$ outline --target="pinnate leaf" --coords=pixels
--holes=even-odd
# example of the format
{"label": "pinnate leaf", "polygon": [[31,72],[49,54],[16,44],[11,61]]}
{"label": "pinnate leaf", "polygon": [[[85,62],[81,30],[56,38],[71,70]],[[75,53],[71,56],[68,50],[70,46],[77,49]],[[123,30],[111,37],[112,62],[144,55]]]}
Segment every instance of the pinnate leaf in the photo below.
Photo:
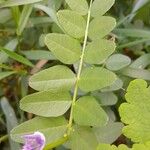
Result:
{"label": "pinnate leaf", "polygon": [[86,26],[86,22],[84,18],[79,14],[73,11],[67,10],[60,10],[57,15],[58,15],[58,19],[61,27],[63,28],[65,32],[71,36],[76,37],[74,38],[79,38],[84,37]]}
{"label": "pinnate leaf", "polygon": [[21,143],[23,143],[24,142],[22,136],[28,134],[32,134],[37,131],[43,133],[46,138],[46,142],[47,144],[50,143],[55,142],[59,139],[63,137],[66,131],[67,126],[67,122],[63,117],[53,118],[36,117],[32,119],[21,124],[15,128],[11,131],[11,138],[15,141]]}
{"label": "pinnate leaf", "polygon": [[119,111],[121,118],[122,122],[123,122],[128,125],[123,128],[123,133],[134,142],[139,142],[143,143],[149,141],[150,141],[150,89],[147,85],[146,81],[145,81],[141,79],[137,79],[133,81],[132,81],[129,86],[127,90],[127,92],[125,96],[127,101],[127,103],[124,103],[120,105]]}
{"label": "pinnate leaf", "polygon": [[113,5],[115,1],[116,0],[94,0],[93,5],[92,3],[92,8],[91,15],[94,17],[101,16],[105,14]]}
{"label": "pinnate leaf", "polygon": [[88,11],[88,4],[86,0],[66,0],[67,3],[71,9],[81,14],[82,15],[86,15]]}
{"label": "pinnate leaf", "polygon": [[104,88],[105,87],[112,85],[115,81],[116,79],[116,75],[112,72],[104,68],[100,67],[89,67],[84,69],[81,75],[81,77],[79,81],[79,86],[81,90],[85,91],[89,92],[87,91],[92,91]]}
{"label": "pinnate leaf", "polygon": [[68,64],[72,64],[78,60],[79,60],[81,53],[81,46],[78,40],[72,38],[67,35],[63,34],[58,34],[53,33],[46,35],[45,42],[45,43],[47,46],[58,59],[64,63]]}
{"label": "pinnate leaf", "polygon": [[113,30],[116,25],[116,20],[114,18],[107,16],[100,16],[102,17],[98,17],[92,20],[90,24],[89,31],[89,36],[90,38],[96,40],[94,39],[99,39],[104,37]]}
{"label": "pinnate leaf", "polygon": [[116,46],[114,42],[102,39],[100,40],[96,40],[91,43],[87,45],[84,59],[85,61],[86,62],[92,64],[100,64],[104,62],[115,50]]}
{"label": "pinnate leaf", "polygon": [[70,92],[60,91],[56,91],[52,90],[54,91],[45,91],[32,94],[25,97],[20,101],[20,105],[21,109],[28,112],[33,113],[40,116],[47,117],[56,117],[64,114],[69,108],[71,104],[71,97],[69,93]]}
{"label": "pinnate leaf", "polygon": [[55,89],[53,90],[58,89],[69,90],[73,85],[75,81],[75,75],[68,67],[61,65],[57,65],[39,72],[31,77],[29,81],[29,85],[34,89],[38,91],[42,91],[46,90]]}
{"label": "pinnate leaf", "polygon": [[74,107],[73,111],[74,109],[73,115],[75,122],[80,125],[89,126],[102,126],[106,124],[108,120],[107,114],[105,112],[101,107],[99,103],[96,101],[94,97],[90,96],[83,96],[85,97],[81,97],[75,104]]}

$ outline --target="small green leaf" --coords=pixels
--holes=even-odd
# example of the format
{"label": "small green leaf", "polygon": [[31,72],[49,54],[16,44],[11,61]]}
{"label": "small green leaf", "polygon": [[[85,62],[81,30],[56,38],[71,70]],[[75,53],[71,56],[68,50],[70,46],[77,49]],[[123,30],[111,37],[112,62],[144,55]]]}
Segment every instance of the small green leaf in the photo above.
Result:
{"label": "small green leaf", "polygon": [[92,94],[97,100],[101,105],[102,106],[108,106],[115,105],[117,103],[118,99],[118,97],[112,92],[93,92]]}
{"label": "small green leaf", "polygon": [[48,60],[56,60],[56,59],[50,51],[42,50],[28,50],[26,51],[21,51],[21,53],[25,55],[28,59],[33,60],[39,60],[43,59]]}
{"label": "small green leaf", "polygon": [[19,62],[28,66],[33,67],[34,66],[29,60],[18,54],[12,51],[2,47],[0,47],[0,50],[4,52],[11,58]]}
{"label": "small green leaf", "polygon": [[24,142],[23,137],[23,135],[29,134],[33,134],[34,132],[38,131],[44,134],[44,135],[46,139],[46,144],[53,143],[51,142],[55,142],[59,139],[63,137],[66,131],[67,126],[67,122],[63,117],[53,118],[35,117],[37,118],[32,119],[21,124],[15,128],[11,131],[11,138],[15,141],[21,143],[23,143]]}
{"label": "small green leaf", "polygon": [[46,117],[55,117],[63,115],[69,108],[71,104],[71,97],[69,93],[70,92],[62,91],[56,91],[52,90],[54,91],[47,91],[35,93],[27,96],[23,98],[20,102],[20,108],[25,111],[41,116]]}
{"label": "small green leaf", "polygon": [[[1,107],[5,115],[6,121],[7,133],[10,134],[10,132],[13,128],[17,126],[18,122],[14,111],[12,107],[9,103],[8,98],[7,100],[4,96],[0,101],[1,105]],[[20,145],[11,140],[10,135],[9,137],[9,142],[11,150],[15,150],[20,149]]]}
{"label": "small green leaf", "polygon": [[81,14],[82,15],[86,15],[88,11],[88,4],[86,0],[66,0],[67,3],[71,9]]}
{"label": "small green leaf", "polygon": [[84,18],[79,14],[73,11],[67,10],[62,10],[58,12],[58,18],[60,25],[65,31],[67,33],[71,36],[76,37],[74,38],[79,38],[84,37],[86,26],[86,22]]}
{"label": "small green leaf", "polygon": [[150,106],[150,87],[147,87],[147,82],[141,79],[137,79],[133,81],[132,81],[129,86],[126,93],[125,97],[127,101],[127,103],[124,103],[120,105],[119,111],[121,118],[122,122],[123,122],[128,125],[124,127],[123,130],[124,135],[125,135],[133,141],[136,142],[144,143],[145,142],[150,141],[150,118],[149,120],[150,112],[149,110]]}
{"label": "small green leaf", "polygon": [[57,89],[70,90],[73,85],[74,85],[75,81],[75,74],[67,67],[62,65],[59,65],[46,69],[32,76],[29,81],[29,85],[34,89],[38,91],[41,91],[53,89],[53,90]]}
{"label": "small green leaf", "polygon": [[116,24],[116,20],[114,18],[107,16],[100,16],[102,17],[98,17],[92,20],[90,24],[89,31],[89,36],[92,40],[96,39],[100,39],[104,37],[108,34],[115,28]]}
{"label": "small green leaf", "polygon": [[102,89],[100,90],[103,92],[116,91],[122,88],[123,86],[123,81],[122,80],[118,78],[112,85]]}
{"label": "small green leaf", "polygon": [[84,59],[85,57],[84,61],[91,64],[100,64],[104,62],[115,50],[116,46],[114,42],[102,39],[100,40],[96,40],[91,43],[87,45],[85,54]]}
{"label": "small green leaf", "polygon": [[71,148],[71,150],[95,150],[98,144],[96,137],[92,131],[93,130],[89,127],[85,127],[75,126],[73,129],[73,131],[70,138]]}
{"label": "small green leaf", "polygon": [[79,60],[81,53],[81,46],[78,40],[72,38],[67,35],[62,34],[58,34],[52,33],[50,34],[48,34],[45,39],[45,43],[47,46],[58,59],[64,63],[68,64],[72,64],[76,62],[78,60]]}
{"label": "small green leaf", "polygon": [[106,124],[108,120],[107,114],[105,112],[101,107],[99,103],[96,101],[94,97],[89,96],[85,96],[78,99],[78,100],[75,104],[73,110],[73,117],[76,123],[83,126],[101,126],[106,125]]}
{"label": "small green leaf", "polygon": [[116,71],[128,66],[131,62],[131,59],[127,56],[120,54],[116,54],[112,55],[108,60],[107,59],[106,66],[109,70]]}
{"label": "small green leaf", "polygon": [[5,72],[0,72],[0,80],[1,80],[17,72],[13,71],[7,71]]}
{"label": "small green leaf", "polygon": [[25,28],[28,21],[29,17],[31,14],[33,6],[31,3],[30,5],[26,5],[24,6],[20,17],[18,26],[17,30],[17,34],[20,35],[21,35],[24,29]]}
{"label": "small green leaf", "polygon": [[117,79],[115,74],[112,72],[104,68],[100,67],[88,67],[90,68],[85,68],[82,73],[81,76],[80,80],[79,81],[79,86],[81,90],[85,91],[89,92],[87,91],[92,91],[104,88],[105,87],[112,85],[115,81]]}
{"label": "small green leaf", "polygon": [[122,133],[123,124],[119,122],[112,122],[108,123],[106,126],[100,127],[94,127],[93,130],[96,136],[99,143],[106,143],[111,144],[117,140],[118,138]]}
{"label": "small green leaf", "polygon": [[115,0],[94,0],[93,4],[92,5],[91,15],[94,17],[101,16],[105,14],[113,5],[115,2]]}
{"label": "small green leaf", "polygon": [[1,2],[0,4],[0,8],[9,7],[23,5],[30,4],[42,1],[43,0],[7,0],[9,1]]}

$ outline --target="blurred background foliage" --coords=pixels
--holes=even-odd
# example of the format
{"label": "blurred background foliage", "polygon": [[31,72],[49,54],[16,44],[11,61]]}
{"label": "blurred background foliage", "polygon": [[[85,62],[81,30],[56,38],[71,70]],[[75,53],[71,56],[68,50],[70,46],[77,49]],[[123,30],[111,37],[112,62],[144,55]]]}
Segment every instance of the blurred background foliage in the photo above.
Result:
{"label": "blurred background foliage", "polygon": [[[28,87],[28,77],[33,74],[44,68],[47,68],[56,64],[61,64],[44,45],[44,35],[51,32],[62,32],[59,28],[56,15],[58,9],[63,9],[68,7],[64,0],[22,0],[21,2],[18,0],[0,0],[0,99],[1,97],[0,106],[0,149],[10,149],[14,150],[19,149],[19,145],[12,142],[8,135],[10,130],[19,123],[32,118],[32,114],[23,113],[19,108],[19,100],[26,95],[35,92]],[[120,79],[118,81],[114,86],[104,89],[101,94],[94,93],[96,96],[104,106],[111,116],[113,120],[120,120],[117,110],[118,106],[124,101],[124,95],[126,87],[131,80],[135,78],[141,78],[150,81],[150,0],[116,0],[116,3],[108,13],[110,15],[116,18],[117,22],[117,28],[110,34],[110,38],[115,38],[117,45],[116,53],[105,62],[107,68],[116,72]],[[117,144],[129,142],[122,136],[115,142]],[[117,53],[121,54],[118,57]]]}

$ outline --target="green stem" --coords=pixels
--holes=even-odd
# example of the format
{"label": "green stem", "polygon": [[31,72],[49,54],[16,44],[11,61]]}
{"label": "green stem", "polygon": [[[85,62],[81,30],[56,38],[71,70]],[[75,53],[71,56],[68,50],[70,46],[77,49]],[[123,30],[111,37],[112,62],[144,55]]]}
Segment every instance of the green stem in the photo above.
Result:
{"label": "green stem", "polygon": [[84,42],[82,52],[80,59],[80,61],[78,71],[75,85],[73,97],[71,108],[70,116],[69,121],[67,133],[67,135],[70,135],[71,129],[72,131],[73,117],[73,110],[75,103],[77,99],[78,91],[78,83],[80,78],[83,65],[84,56],[87,42],[88,37],[88,33],[90,21],[91,11],[91,7],[93,0],[90,1],[90,6],[88,12],[87,23],[85,33]]}

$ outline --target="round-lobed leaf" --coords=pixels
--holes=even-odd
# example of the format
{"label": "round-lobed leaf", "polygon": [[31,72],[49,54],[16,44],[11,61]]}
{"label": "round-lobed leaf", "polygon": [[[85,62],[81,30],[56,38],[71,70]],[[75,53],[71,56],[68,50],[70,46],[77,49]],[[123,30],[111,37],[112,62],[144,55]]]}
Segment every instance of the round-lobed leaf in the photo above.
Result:
{"label": "round-lobed leaf", "polygon": [[79,14],[76,12],[69,10],[60,10],[57,15],[58,17],[59,22],[61,27],[63,28],[66,33],[75,38],[80,38],[84,37],[86,26],[86,22],[84,18]]}
{"label": "round-lobed leaf", "polygon": [[25,97],[20,101],[20,108],[25,111],[31,113],[35,114],[39,116],[48,117],[57,117],[62,115],[70,108],[71,104],[71,95],[66,91],[56,91],[53,90],[49,91],[45,91],[32,94]]}
{"label": "round-lobed leaf", "polygon": [[147,82],[141,79],[137,79],[133,81],[132,81],[129,86],[127,90],[125,97],[127,101],[127,102],[120,105],[119,112],[121,117],[122,123],[123,121],[126,125],[123,129],[123,133],[134,142],[138,142],[143,143],[150,141],[150,87],[147,87]]}
{"label": "round-lobed leaf", "polygon": [[73,110],[73,117],[75,122],[80,125],[85,126],[103,126],[107,124],[108,118],[107,114],[105,112],[101,107],[99,103],[98,103],[94,97],[90,96],[85,96],[78,99],[78,100],[73,107],[74,107]]}
{"label": "round-lobed leaf", "polygon": [[101,16],[105,14],[113,5],[115,2],[115,0],[94,0],[93,4],[92,5],[91,15],[94,17]]}
{"label": "round-lobed leaf", "polygon": [[81,77],[79,81],[79,88],[84,91],[89,92],[89,91],[93,91],[104,88],[105,87],[112,85],[115,81],[117,79],[115,74],[112,72],[104,68],[100,67],[89,67],[84,69],[81,75]]}
{"label": "round-lobed leaf", "polygon": [[115,50],[116,46],[114,42],[113,41],[105,40],[106,39],[102,39],[100,40],[96,40],[91,43],[87,45],[85,54],[84,59],[85,62],[92,64],[102,64]]}
{"label": "round-lobed leaf", "polygon": [[65,0],[71,9],[81,14],[82,15],[86,15],[88,12],[88,4],[86,0]]}
{"label": "round-lobed leaf", "polygon": [[45,43],[49,49],[49,50],[53,51],[52,52],[55,56],[56,57],[62,62],[68,64],[72,64],[76,62],[78,60],[79,60],[81,53],[81,46],[78,40],[72,38],[67,35],[63,34],[52,33],[47,35],[46,34]]}
{"label": "round-lobed leaf", "polygon": [[23,137],[24,135],[33,134],[33,133],[38,131],[44,134],[44,135],[46,139],[46,144],[52,143],[57,141],[59,139],[63,137],[66,131],[67,127],[67,122],[64,117],[52,118],[36,117],[32,119],[23,123],[16,127],[11,131],[11,138],[15,141],[21,143],[23,143],[24,142]]}
{"label": "round-lobed leaf", "polygon": [[100,16],[102,17],[98,17],[92,20],[89,27],[89,36],[92,40],[99,39],[103,38],[104,37],[108,34],[115,28],[116,24],[116,20],[114,18],[107,16]]}
{"label": "round-lobed leaf", "polygon": [[34,89],[38,91],[42,91],[49,90],[54,89],[52,90],[61,89],[66,90],[70,90],[73,85],[74,85],[75,81],[75,75],[68,67],[61,65],[57,65],[39,72],[31,77],[29,81],[29,85]]}
{"label": "round-lobed leaf", "polygon": [[110,57],[107,61],[106,64],[106,66],[109,70],[116,71],[128,66],[131,62],[131,59],[127,56],[120,54],[115,54],[111,56]]}

